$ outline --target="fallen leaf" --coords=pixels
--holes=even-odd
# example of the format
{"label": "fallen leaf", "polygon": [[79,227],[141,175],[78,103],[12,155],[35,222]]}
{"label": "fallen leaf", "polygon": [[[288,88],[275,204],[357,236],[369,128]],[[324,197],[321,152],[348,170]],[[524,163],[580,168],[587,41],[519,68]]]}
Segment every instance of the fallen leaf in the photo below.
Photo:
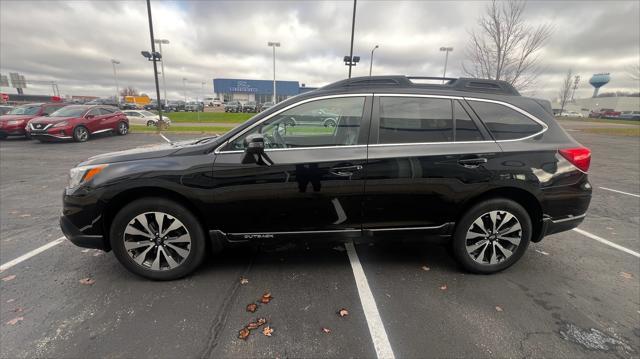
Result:
{"label": "fallen leaf", "polygon": [[623,278],[628,279],[632,279],[633,277],[634,276],[630,273],[624,272],[620,272],[620,274]]}
{"label": "fallen leaf", "polygon": [[272,334],[274,330],[269,326],[265,326],[267,327],[263,328],[262,333],[266,336],[270,337]]}
{"label": "fallen leaf", "polygon": [[247,329],[252,330],[257,329],[260,325],[256,322],[250,322],[246,327]]}
{"label": "fallen leaf", "polygon": [[537,250],[537,248],[535,251],[543,255],[548,256],[549,254],[550,253],[541,250]]}
{"label": "fallen leaf", "polygon": [[265,318],[259,318],[257,321],[258,325],[261,326],[267,322]]}
{"label": "fallen leaf", "polygon": [[250,281],[246,278],[242,277],[240,277],[240,284],[245,285],[243,284],[248,284],[249,282]]}
{"label": "fallen leaf", "polygon": [[253,303],[249,304],[248,304],[246,308],[247,311],[253,313],[257,310],[258,307],[257,304]]}
{"label": "fallen leaf", "polygon": [[331,333],[331,329],[324,327],[321,328],[322,332],[323,332],[327,334],[330,334]]}
{"label": "fallen leaf", "polygon": [[19,313],[24,311],[24,308],[20,307],[18,307],[12,310],[12,311],[16,313]]}
{"label": "fallen leaf", "polygon": [[349,315],[349,313],[347,309],[343,308],[342,308],[338,311],[338,315],[341,317],[344,317]]}
{"label": "fallen leaf", "polygon": [[448,289],[447,285],[445,284],[443,284],[440,288],[440,290],[444,290],[443,291]]}
{"label": "fallen leaf", "polygon": [[87,253],[91,250],[89,249],[84,249],[80,251],[83,253]]}
{"label": "fallen leaf", "polygon": [[271,295],[271,293],[267,292],[268,293],[264,293],[260,300],[260,302],[264,304],[268,304],[273,298]]}
{"label": "fallen leaf", "polygon": [[10,303],[16,300],[14,299],[10,299],[6,301],[6,303]]}
{"label": "fallen leaf", "polygon": [[91,285],[95,283],[95,280],[90,278],[83,278],[85,279],[81,279],[79,282],[84,285]]}
{"label": "fallen leaf", "polygon": [[422,266],[421,269],[424,271],[430,271],[430,268],[426,266]]}
{"label": "fallen leaf", "polygon": [[3,278],[2,277],[2,281],[7,282],[5,281],[10,281],[16,278],[16,275],[11,275],[7,276]]}
{"label": "fallen leaf", "polygon": [[497,312],[502,312],[503,310],[500,306],[496,306],[495,309]]}
{"label": "fallen leaf", "polygon": [[24,213],[26,214],[22,214],[18,217],[24,218],[29,217],[31,217],[31,214],[30,214]]}
{"label": "fallen leaf", "polygon": [[102,251],[97,251],[92,255],[95,257],[103,255],[105,253]]}
{"label": "fallen leaf", "polygon": [[25,320],[24,319],[23,317],[16,317],[16,318],[9,320],[6,324],[10,325],[14,325],[21,321]]}
{"label": "fallen leaf", "polygon": [[249,329],[245,328],[244,328],[239,331],[239,333],[238,338],[241,339],[246,340],[250,333]]}

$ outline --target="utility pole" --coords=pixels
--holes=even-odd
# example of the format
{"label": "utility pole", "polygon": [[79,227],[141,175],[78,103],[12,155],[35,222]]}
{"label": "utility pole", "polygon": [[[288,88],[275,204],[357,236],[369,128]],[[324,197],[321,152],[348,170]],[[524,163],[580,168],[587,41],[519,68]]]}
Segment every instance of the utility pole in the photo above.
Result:
{"label": "utility pole", "polygon": [[373,76],[372,75],[372,67],[373,61],[374,51],[379,48],[379,45],[375,45],[371,52],[370,65],[369,77]]}
{"label": "utility pole", "polygon": [[146,1],[147,6],[148,18],[150,34],[150,38],[152,53],[152,59],[153,63],[155,84],[156,90],[158,109],[159,118],[158,125],[158,129],[164,129],[164,120],[162,116],[162,107],[160,95],[160,91],[158,78],[157,61],[158,60],[156,55],[153,28],[150,0]]}
{"label": "utility pole", "polygon": [[350,50],[350,56],[349,54],[350,61],[348,65],[349,67],[348,78],[352,78],[351,77],[353,62],[353,48],[354,38],[355,24],[356,10],[357,0],[354,0],[353,5],[352,27],[351,35]]}
{"label": "utility pole", "polygon": [[268,42],[268,46],[272,47],[273,49],[273,102],[275,106],[277,98],[276,89],[276,47],[280,47],[280,42]]}
{"label": "utility pole", "polygon": [[116,65],[121,63],[119,61],[115,59],[111,59],[112,64],[113,66],[113,70],[116,87],[116,101],[118,105],[120,105],[120,101],[119,86],[118,82],[116,69]]}
{"label": "utility pole", "polygon": [[187,100],[186,83],[187,79],[185,78],[182,79],[183,83],[184,100],[184,101],[186,105]]}
{"label": "utility pole", "polygon": [[446,78],[446,73],[448,60],[448,56],[449,52],[453,51],[453,47],[442,47],[441,46],[440,51],[444,51],[446,53],[445,56],[444,70],[443,74],[443,78],[442,83],[444,83],[444,78]]}
{"label": "utility pole", "polygon": [[169,105],[168,104],[168,101],[166,91],[165,69],[164,68],[164,59],[162,49],[162,44],[170,44],[169,40],[165,39],[156,39],[155,42],[158,43],[159,47],[159,52],[161,55],[162,59],[161,64],[161,68],[163,87],[163,93],[165,106]]}

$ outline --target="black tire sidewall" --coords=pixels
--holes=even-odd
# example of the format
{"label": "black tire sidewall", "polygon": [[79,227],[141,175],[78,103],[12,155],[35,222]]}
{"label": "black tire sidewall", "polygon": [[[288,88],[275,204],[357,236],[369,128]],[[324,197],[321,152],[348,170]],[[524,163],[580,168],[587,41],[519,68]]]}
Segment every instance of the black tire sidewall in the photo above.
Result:
{"label": "black tire sidewall", "polygon": [[[110,241],[112,249],[117,259],[130,271],[145,278],[153,280],[173,280],[181,278],[193,272],[203,261],[206,249],[206,245],[205,236],[200,223],[194,215],[185,207],[173,201],[160,198],[143,198],[130,203],[121,209],[115,217],[110,228]],[[159,271],[155,271],[144,268],[133,261],[125,249],[123,238],[124,231],[130,220],[141,213],[154,211],[166,213],[180,220],[186,227],[191,237],[191,246],[190,253],[183,263],[174,269]]]}
{"label": "black tire sidewall", "polygon": [[[518,261],[524,254],[530,242],[532,231],[532,225],[530,217],[527,211],[520,205],[512,200],[498,198],[480,202],[468,210],[461,218],[457,224],[451,244],[451,247],[454,257],[463,268],[472,273],[487,274],[495,273],[503,270],[509,267]],[[466,248],[466,234],[473,221],[482,215],[493,210],[505,210],[517,217],[522,229],[522,239],[515,253],[506,260],[495,265],[483,265],[476,262],[468,255]]]}

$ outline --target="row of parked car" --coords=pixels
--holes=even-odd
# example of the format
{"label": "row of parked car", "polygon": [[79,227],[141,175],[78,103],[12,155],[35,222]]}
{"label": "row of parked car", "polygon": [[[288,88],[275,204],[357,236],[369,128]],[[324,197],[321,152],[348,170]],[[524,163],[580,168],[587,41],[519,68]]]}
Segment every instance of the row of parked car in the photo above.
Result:
{"label": "row of parked car", "polygon": [[[157,126],[160,119],[159,115],[145,110],[121,110],[114,106],[86,104],[82,105],[62,103],[33,103],[12,108],[0,117],[0,140],[12,136],[20,136],[38,140],[42,142],[65,140],[72,140],[78,142],[84,142],[94,135],[108,132],[119,135],[127,135],[130,123],[151,126]],[[161,116],[167,126],[172,121],[166,116]],[[3,111],[9,106],[3,106]]]}
{"label": "row of parked car", "polygon": [[239,113],[237,112],[254,113],[261,112],[273,106],[275,104],[272,102],[258,103],[254,101],[250,101],[243,104],[239,101],[231,101],[224,104],[224,112],[234,112]]}

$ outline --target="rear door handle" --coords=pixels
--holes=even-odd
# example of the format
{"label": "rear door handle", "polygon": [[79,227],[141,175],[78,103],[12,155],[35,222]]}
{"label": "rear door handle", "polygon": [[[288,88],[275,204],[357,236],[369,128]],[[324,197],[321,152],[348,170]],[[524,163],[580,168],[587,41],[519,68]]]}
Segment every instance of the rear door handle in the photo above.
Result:
{"label": "rear door handle", "polygon": [[330,173],[339,176],[350,176],[354,174],[352,173],[359,171],[363,169],[363,165],[352,165],[348,166],[343,166],[335,167],[331,168]]}
{"label": "rear door handle", "polygon": [[482,164],[487,163],[487,158],[470,158],[466,159],[459,159],[458,163],[466,167],[477,167]]}

